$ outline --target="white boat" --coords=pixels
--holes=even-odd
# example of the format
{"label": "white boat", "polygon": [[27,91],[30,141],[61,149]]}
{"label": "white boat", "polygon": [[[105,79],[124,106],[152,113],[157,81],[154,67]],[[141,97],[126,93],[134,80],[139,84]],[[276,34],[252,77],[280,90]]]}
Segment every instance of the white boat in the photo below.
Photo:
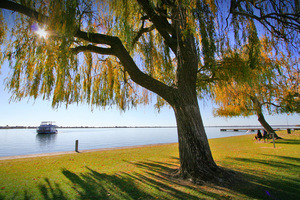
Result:
{"label": "white boat", "polygon": [[56,122],[48,121],[43,121],[37,129],[38,130],[36,130],[38,134],[54,134],[58,132],[56,128],[58,127],[54,124]]}

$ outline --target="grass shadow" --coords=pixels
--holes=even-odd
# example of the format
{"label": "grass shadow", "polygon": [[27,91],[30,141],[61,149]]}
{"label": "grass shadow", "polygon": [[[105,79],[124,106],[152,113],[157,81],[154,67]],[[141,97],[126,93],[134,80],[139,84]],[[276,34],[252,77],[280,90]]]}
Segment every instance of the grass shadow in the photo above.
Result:
{"label": "grass shadow", "polygon": [[[43,184],[39,184],[39,189],[43,199],[60,199],[64,200],[71,199],[188,199],[192,200],[201,199],[229,199],[233,198],[238,199],[297,199],[300,195],[300,184],[296,176],[292,176],[298,172],[300,158],[285,156],[274,156],[273,160],[266,160],[255,158],[248,158],[228,157],[226,160],[230,163],[241,166],[254,165],[267,170],[255,170],[242,167],[243,171],[235,172],[238,181],[227,184],[219,184],[205,183],[202,185],[195,185],[190,182],[178,179],[173,176],[178,166],[178,158],[172,158],[172,162],[162,162],[149,160],[136,162],[124,161],[136,167],[132,172],[120,171],[114,174],[105,174],[100,171],[86,167],[83,173],[76,172],[66,169],[62,169],[62,174],[68,181],[67,186],[45,179]],[[284,177],[281,175],[276,177],[276,173],[272,173],[275,169],[287,170],[291,173]],[[274,155],[264,155],[265,158]],[[30,197],[25,198],[30,200]]]}
{"label": "grass shadow", "polygon": [[43,198],[43,199],[48,200],[54,199],[67,200],[68,198],[65,194],[59,183],[51,183],[51,181],[47,178],[45,178],[45,184],[39,184],[39,186],[38,186]]}
{"label": "grass shadow", "polygon": [[264,155],[267,156],[272,156],[277,159],[267,160],[260,159],[256,158],[227,158],[233,160],[233,163],[238,164],[242,166],[253,165],[259,166],[259,169],[255,170],[251,169],[247,169],[243,171],[243,175],[245,179],[250,181],[257,186],[258,190],[263,190],[269,199],[299,199],[300,195],[300,184],[298,176],[300,171],[299,158],[284,156]]}
{"label": "grass shadow", "polygon": [[[182,180],[175,178],[171,175],[175,170],[174,168],[170,168],[166,167],[165,163],[160,163],[152,161],[146,162],[140,162],[135,164],[147,171],[147,176],[140,174],[135,174],[130,176],[134,178],[143,181],[148,183],[146,184],[157,186],[168,192],[175,195],[172,196],[177,199],[205,199],[209,198],[216,199],[231,199],[231,195],[234,195],[235,198],[238,197],[241,199],[268,199],[271,195],[267,188],[261,187],[259,183],[254,183],[250,180],[245,178],[246,177],[248,178],[247,174],[230,170],[225,168],[223,169],[230,172],[236,176],[233,180],[235,179],[235,181],[228,183],[215,184],[211,183],[203,183],[203,185],[195,185],[187,181]],[[186,190],[192,191],[196,191],[196,195],[188,195],[173,189],[178,187],[182,187]],[[174,186],[170,188],[169,185]]]}
{"label": "grass shadow", "polygon": [[300,140],[290,139],[280,139],[275,141],[277,142],[275,143],[282,144],[289,144],[296,145],[300,145]]}
{"label": "grass shadow", "polygon": [[[135,166],[141,170],[136,170],[131,173],[127,172],[119,172],[115,174],[105,174],[87,167],[85,173],[76,173],[66,169],[62,169],[62,173],[67,179],[69,183],[69,191],[57,183],[53,183],[47,179],[39,187],[43,199],[60,199],[64,200],[69,199],[189,199],[193,200],[200,199],[229,199],[233,198],[246,199],[298,199],[300,192],[300,186],[298,182],[290,177],[274,177],[270,174],[266,174],[256,173],[252,170],[241,172],[236,172],[237,176],[243,178],[234,183],[223,185],[218,185],[210,183],[199,185],[195,185],[187,181],[181,180],[176,178],[172,175],[178,167],[178,159],[174,159],[174,162],[165,163],[151,160],[135,162],[124,161]],[[273,167],[292,169],[296,170],[297,165],[292,163],[299,160],[298,158],[286,157],[279,157],[279,159],[283,159],[288,162],[269,162],[258,159],[234,158],[227,158],[241,165],[245,165],[253,162],[266,167],[275,168]]]}
{"label": "grass shadow", "polygon": [[[135,165],[143,169],[146,173],[145,174],[137,173],[129,175],[133,178],[146,183],[148,185],[150,185],[162,191],[166,194],[166,197],[170,196],[170,199],[189,199],[193,200],[204,199],[228,199],[227,191],[221,192],[222,188],[218,187],[208,186],[213,189],[208,189],[207,185],[203,186],[192,184],[191,182],[179,179],[174,176],[178,169],[177,170],[178,165],[176,164],[172,165],[160,162],[154,161],[144,161],[142,162],[135,163]],[[163,199],[169,199],[167,198],[162,198]],[[175,159],[178,160],[178,158]]]}
{"label": "grass shadow", "polygon": [[133,179],[129,177],[122,174],[110,175],[100,173],[87,167],[89,171],[86,173],[78,175],[68,170],[64,169],[62,173],[74,184],[73,188],[77,193],[81,199],[136,199],[140,198],[145,199],[150,199],[155,198],[149,193],[147,193],[140,189]]}
{"label": "grass shadow", "polygon": [[[209,183],[201,185],[195,185],[189,182],[175,178],[172,175],[178,167],[178,158],[173,162],[165,163],[151,160],[135,162],[124,161],[135,166],[141,170],[136,170],[131,173],[127,172],[119,172],[115,174],[105,174],[87,167],[85,173],[76,173],[66,169],[62,169],[62,174],[66,177],[69,182],[70,192],[57,183],[53,183],[46,178],[44,183],[39,186],[43,199],[60,199],[64,200],[71,199],[188,199],[192,200],[201,199],[231,199],[232,197],[242,199],[297,199],[300,193],[299,189],[300,185],[297,180],[290,177],[275,177],[269,174],[256,173],[252,170],[240,172],[236,172],[237,176],[243,178],[234,183],[223,185],[218,185]],[[274,161],[270,162],[258,159],[234,158],[227,158],[241,165],[246,165],[249,163],[256,163],[262,166],[272,168],[283,168],[296,170],[299,166],[293,163],[299,159],[280,155],[279,159],[283,159],[287,162]]]}
{"label": "grass shadow", "polygon": [[[228,194],[233,194],[242,199],[295,199],[299,199],[300,195],[300,183],[298,178],[300,166],[299,163],[300,159],[295,157],[283,156],[274,156],[277,159],[269,160],[265,160],[254,158],[249,159],[245,158],[228,158],[241,165],[246,166],[254,163],[265,169],[256,171],[251,169],[239,172],[235,171],[236,181],[225,184],[209,184],[201,186],[190,184],[190,183],[173,178],[170,174],[174,171],[177,165],[172,165],[153,161],[141,162],[136,163],[137,166],[144,169],[147,173],[147,175],[141,174],[136,174],[130,176],[134,178],[146,182],[151,185],[157,186],[174,195],[173,197],[179,199],[198,199],[199,195],[191,195],[187,196],[183,193],[174,189],[174,188],[183,187],[187,190],[193,190],[204,195],[204,198],[225,199],[231,198]],[[276,169],[280,169],[284,172],[276,174]],[[285,174],[285,170],[289,172]],[[170,189],[169,185],[173,185]],[[205,189],[209,186],[209,190]],[[267,156],[272,156],[274,155],[264,155]],[[233,171],[228,169],[224,170]]]}
{"label": "grass shadow", "polygon": [[126,199],[188,199],[192,200],[205,199],[228,199],[227,191],[221,192],[222,188],[215,188],[211,190],[206,187],[202,188],[189,182],[176,179],[170,175],[174,172],[178,165],[176,160],[172,163],[166,163],[154,161],[147,161],[131,163],[141,170],[136,170],[131,173],[127,172],[120,172],[111,175],[99,172],[88,167],[86,167],[86,172],[82,173],[76,173],[66,169],[62,169],[62,173],[68,180],[68,190],[57,183],[51,182],[46,178],[44,184],[40,184],[39,189],[42,195],[43,199]]}
{"label": "grass shadow", "polygon": [[63,175],[70,181],[70,185],[71,191],[69,191],[70,195],[66,189],[61,187],[59,184],[52,184],[49,180],[45,179],[46,183],[39,186],[40,192],[42,193],[43,199],[63,199],[61,200],[70,199],[140,199],[154,199],[154,196],[141,190],[136,184],[129,176],[119,175],[109,175],[98,172],[87,167],[88,172],[78,174],[66,169],[62,170]]}

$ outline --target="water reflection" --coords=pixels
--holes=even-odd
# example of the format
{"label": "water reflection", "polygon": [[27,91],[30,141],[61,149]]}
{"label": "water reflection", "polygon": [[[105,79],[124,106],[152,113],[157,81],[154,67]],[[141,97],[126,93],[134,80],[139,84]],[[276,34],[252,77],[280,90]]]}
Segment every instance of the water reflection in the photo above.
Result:
{"label": "water reflection", "polygon": [[57,134],[36,134],[36,140],[39,144],[41,149],[50,149],[54,147],[56,142],[57,136]]}

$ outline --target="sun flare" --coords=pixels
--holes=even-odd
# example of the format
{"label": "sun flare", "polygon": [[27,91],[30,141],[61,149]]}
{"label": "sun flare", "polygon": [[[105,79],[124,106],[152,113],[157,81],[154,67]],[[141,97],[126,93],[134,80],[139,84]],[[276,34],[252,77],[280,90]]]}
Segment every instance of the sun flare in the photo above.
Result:
{"label": "sun flare", "polygon": [[47,34],[47,30],[46,32],[44,28],[40,28],[40,26],[36,32],[39,36],[43,38],[47,38],[48,32]]}

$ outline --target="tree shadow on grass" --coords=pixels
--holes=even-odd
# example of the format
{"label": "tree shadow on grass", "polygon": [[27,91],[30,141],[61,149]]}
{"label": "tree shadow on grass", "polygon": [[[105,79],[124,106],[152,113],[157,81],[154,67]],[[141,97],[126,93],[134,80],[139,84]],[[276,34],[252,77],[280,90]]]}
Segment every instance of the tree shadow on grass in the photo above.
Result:
{"label": "tree shadow on grass", "polygon": [[112,175],[103,174],[89,168],[86,169],[90,170],[86,173],[78,175],[68,170],[63,170],[63,174],[76,186],[73,187],[76,191],[80,197],[80,199],[140,199],[138,198],[145,199],[152,199],[155,197],[153,195],[142,190],[139,186],[133,179],[128,176],[125,176],[123,173]]}
{"label": "tree shadow on grass", "polygon": [[[284,156],[276,156],[284,161],[269,161],[257,159],[227,158],[233,160],[236,166],[236,162],[241,165],[246,166],[253,162],[259,164],[267,170],[257,170],[257,172],[253,170],[246,170],[242,172],[234,172],[236,177],[235,181],[229,183],[221,184],[204,183],[202,186],[190,184],[185,181],[181,181],[170,176],[174,170],[175,165],[167,168],[165,163],[151,161],[135,163],[136,165],[144,169],[148,175],[138,174],[131,175],[133,178],[145,181],[149,184],[153,184],[170,192],[171,193],[176,193],[173,197],[180,199],[198,199],[197,195],[186,197],[184,193],[177,192],[174,188],[183,187],[186,189],[196,191],[205,197],[202,198],[225,199],[231,199],[230,195],[237,199],[299,199],[300,193],[300,183],[298,179],[297,174],[299,175],[299,165],[294,163],[299,161],[299,158],[296,158]],[[275,176],[270,170],[275,170],[279,168],[289,170],[289,175],[284,177],[280,176]],[[168,185],[172,185],[172,187],[168,189]],[[164,183],[163,185],[159,185],[159,183]],[[232,172],[232,170],[224,169],[227,170]]]}
{"label": "tree shadow on grass", "polygon": [[[269,199],[299,199],[300,195],[299,169],[300,165],[295,162],[299,162],[299,158],[284,156],[264,155],[275,157],[275,159],[270,160],[266,160],[254,158],[227,158],[233,160],[234,160],[235,165],[241,165],[245,166],[254,164],[260,167],[256,170],[250,169],[243,170],[243,176],[248,180],[257,185],[259,190],[263,190],[268,195]],[[276,160],[277,157],[281,160]]]}
{"label": "tree shadow on grass", "polygon": [[[41,184],[38,186],[44,200],[57,199],[64,200],[68,199],[64,192],[63,191],[59,183],[51,183],[51,181],[47,178],[45,178],[45,184]],[[29,197],[28,199],[30,199]]]}
{"label": "tree shadow on grass", "polygon": [[140,173],[126,174],[129,176],[136,180],[137,180],[157,189],[158,190],[163,192],[159,199],[187,199],[191,200],[206,199],[228,199],[229,196],[224,193],[222,193],[221,188],[211,187],[213,189],[203,189],[207,186],[201,186],[193,184],[188,181],[177,179],[174,175],[177,170],[178,165],[174,164],[175,165],[154,161],[145,161],[141,162],[135,163],[136,166],[143,169],[146,173]]}
{"label": "tree shadow on grass", "polygon": [[165,163],[153,161],[146,161],[142,162],[129,163],[135,165],[139,169],[131,173],[125,172],[119,172],[113,175],[102,173],[86,166],[86,172],[82,173],[76,173],[66,169],[62,169],[62,173],[68,180],[67,186],[62,184],[54,183],[46,179],[44,183],[39,185],[39,189],[43,199],[123,199],[188,199],[192,200],[201,199],[228,199],[228,197],[215,189],[212,191],[199,188],[199,186],[173,178],[170,175],[178,165],[177,163]]}
{"label": "tree shadow on grass", "polygon": [[[226,182],[218,184],[214,183],[202,183],[202,185],[195,185],[188,181],[175,178],[177,176],[172,176],[172,173],[176,170],[173,168],[166,168],[165,163],[150,161],[145,162],[140,162],[135,164],[147,171],[148,176],[140,174],[135,174],[134,177],[142,181],[146,181],[148,184],[152,184],[156,185],[159,183],[164,183],[163,185],[159,185],[159,187],[169,191],[170,193],[174,193],[173,197],[179,199],[233,199],[231,198],[240,199],[245,199],[267,197],[263,190],[257,191],[257,185],[243,180],[241,178],[244,174],[237,172],[233,172],[232,170],[224,169],[234,174],[238,177],[235,181]],[[187,195],[176,190],[173,189],[179,187],[185,188],[183,190],[194,191],[196,195]],[[168,188],[169,184],[173,187]]]}
{"label": "tree shadow on grass", "polygon": [[279,139],[278,141],[277,139],[275,143],[282,144],[287,144],[300,145],[300,140],[290,139]]}
{"label": "tree shadow on grass", "polygon": [[121,174],[111,175],[100,173],[87,167],[86,166],[87,172],[78,174],[66,169],[62,169],[62,173],[71,183],[66,187],[70,189],[62,188],[61,184],[53,183],[46,179],[44,184],[40,184],[39,188],[42,195],[43,199],[60,199],[64,200],[71,199],[132,199],[154,199],[155,197],[150,194],[143,191],[139,187],[130,177]]}
{"label": "tree shadow on grass", "polygon": [[[51,182],[47,178],[44,183],[39,186],[40,191],[44,199],[138,199],[188,199],[192,200],[201,199],[229,199],[233,198],[238,199],[297,199],[299,196],[299,190],[300,186],[296,179],[289,177],[275,177],[268,173],[262,174],[262,171],[256,172],[250,170],[246,170],[242,172],[236,172],[237,176],[244,178],[232,184],[220,185],[209,183],[201,185],[195,185],[187,181],[181,180],[176,178],[172,175],[178,167],[178,158],[174,158],[173,162],[167,163],[149,160],[145,161],[135,162],[124,161],[136,166],[139,170],[135,170],[131,173],[127,172],[120,172],[113,174],[106,174],[90,168],[86,166],[86,172],[82,173],[76,173],[64,168],[61,173],[69,180],[68,187]],[[254,162],[264,167],[268,167],[272,169],[279,168],[285,168],[288,170],[296,170],[297,165],[292,163],[296,160],[292,158],[279,157],[287,162],[268,161],[257,159],[235,158],[228,158],[228,162],[236,163],[234,165],[246,165]]]}
{"label": "tree shadow on grass", "polygon": [[274,155],[262,154],[262,155],[275,157],[278,158],[287,160],[289,162],[293,162],[296,167],[300,167],[300,158],[296,157],[284,156]]}

